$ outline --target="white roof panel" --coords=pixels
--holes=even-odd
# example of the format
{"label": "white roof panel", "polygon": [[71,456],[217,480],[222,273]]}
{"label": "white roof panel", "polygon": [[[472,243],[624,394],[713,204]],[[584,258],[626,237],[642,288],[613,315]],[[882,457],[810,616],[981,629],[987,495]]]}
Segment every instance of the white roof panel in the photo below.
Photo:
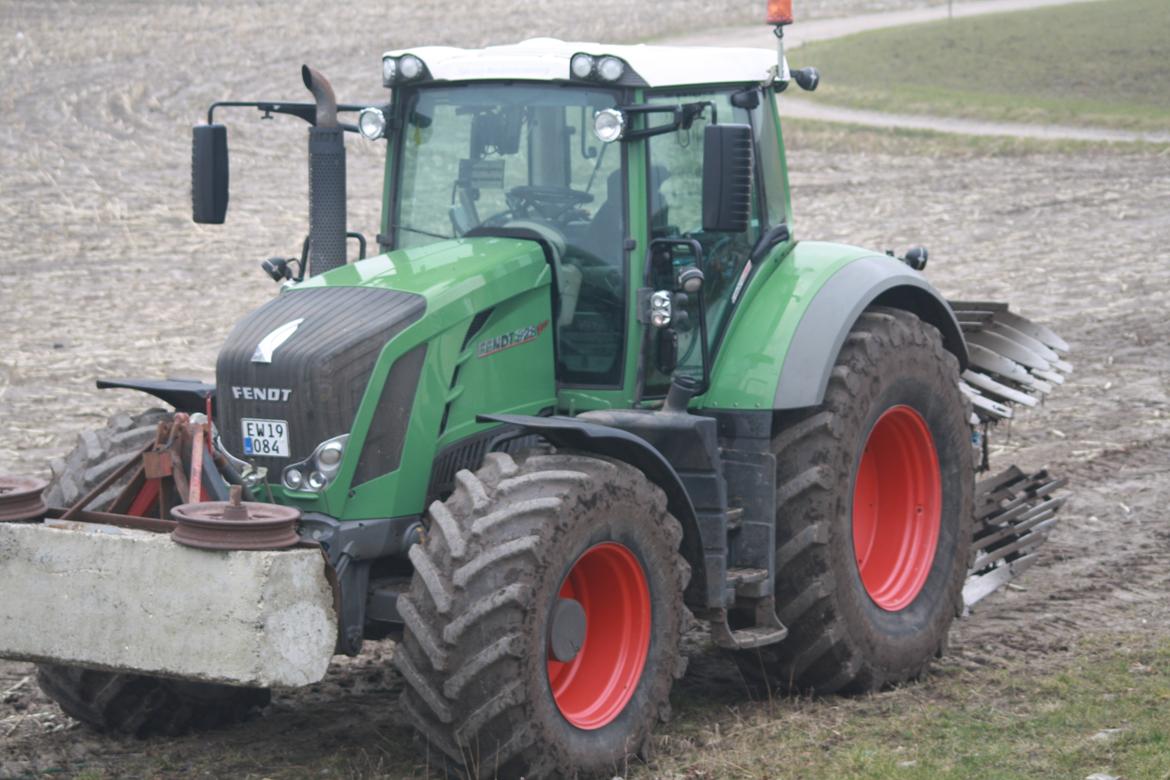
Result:
{"label": "white roof panel", "polygon": [[611,45],[592,42],[567,42],[549,38],[534,38],[515,44],[472,49],[441,46],[428,46],[388,51],[387,56],[414,54],[424,62],[434,80],[454,81],[499,79],[570,80],[570,57],[579,52],[600,56],[608,54],[621,58],[650,87],[675,86],[704,84],[771,81],[776,71],[777,51],[765,49],[662,46],[645,44],[629,45]]}

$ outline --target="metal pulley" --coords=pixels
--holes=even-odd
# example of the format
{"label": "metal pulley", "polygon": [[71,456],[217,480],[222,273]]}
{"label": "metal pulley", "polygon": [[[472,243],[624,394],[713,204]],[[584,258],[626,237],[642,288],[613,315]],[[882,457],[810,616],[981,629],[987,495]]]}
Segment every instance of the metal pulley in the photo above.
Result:
{"label": "metal pulley", "polygon": [[0,475],[0,522],[27,522],[43,518],[47,510],[41,495],[49,483],[41,479]]}
{"label": "metal pulley", "polygon": [[299,543],[296,527],[302,513],[298,509],[267,503],[241,501],[242,489],[237,484],[231,488],[229,501],[200,502],[180,505],[170,511],[178,525],[171,535],[175,542],[191,547],[209,550],[273,550],[289,548]]}

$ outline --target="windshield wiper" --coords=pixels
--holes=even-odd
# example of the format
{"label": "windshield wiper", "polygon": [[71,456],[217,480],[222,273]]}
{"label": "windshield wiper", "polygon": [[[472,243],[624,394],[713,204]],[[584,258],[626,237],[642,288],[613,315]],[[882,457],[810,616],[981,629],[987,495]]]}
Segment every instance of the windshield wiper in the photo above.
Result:
{"label": "windshield wiper", "polygon": [[393,224],[388,227],[393,230],[403,230],[414,233],[427,236],[445,240],[453,240],[454,236],[440,234],[404,225],[397,225]]}

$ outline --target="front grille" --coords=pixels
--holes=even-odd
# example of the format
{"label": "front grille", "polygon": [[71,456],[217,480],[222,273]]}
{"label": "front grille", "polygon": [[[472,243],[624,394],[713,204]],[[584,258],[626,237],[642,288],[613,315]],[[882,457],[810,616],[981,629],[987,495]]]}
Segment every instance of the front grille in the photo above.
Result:
{"label": "front grille", "polygon": [[[426,300],[414,294],[382,289],[339,287],[287,291],[249,314],[232,329],[217,360],[217,423],[226,449],[244,458],[241,419],[250,418],[285,420],[289,429],[289,458],[260,457],[246,458],[269,469],[270,480],[277,480],[283,466],[307,458],[321,441],[349,432],[378,356],[388,341],[423,314]],[[255,363],[251,360],[258,343],[277,328],[303,318],[293,335],[273,352],[272,363]],[[282,400],[257,400],[268,397]]]}

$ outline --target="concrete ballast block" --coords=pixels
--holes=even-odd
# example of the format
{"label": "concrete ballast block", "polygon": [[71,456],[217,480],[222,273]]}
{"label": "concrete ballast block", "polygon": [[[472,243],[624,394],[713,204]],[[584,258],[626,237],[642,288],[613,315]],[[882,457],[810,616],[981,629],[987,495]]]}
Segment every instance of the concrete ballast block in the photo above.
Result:
{"label": "concrete ballast block", "polygon": [[321,552],[311,549],[213,552],[188,548],[172,542],[168,535],[77,524],[66,527],[0,523],[0,658],[59,663],[250,686],[304,686],[323,679],[337,643],[337,621],[332,593]]}

